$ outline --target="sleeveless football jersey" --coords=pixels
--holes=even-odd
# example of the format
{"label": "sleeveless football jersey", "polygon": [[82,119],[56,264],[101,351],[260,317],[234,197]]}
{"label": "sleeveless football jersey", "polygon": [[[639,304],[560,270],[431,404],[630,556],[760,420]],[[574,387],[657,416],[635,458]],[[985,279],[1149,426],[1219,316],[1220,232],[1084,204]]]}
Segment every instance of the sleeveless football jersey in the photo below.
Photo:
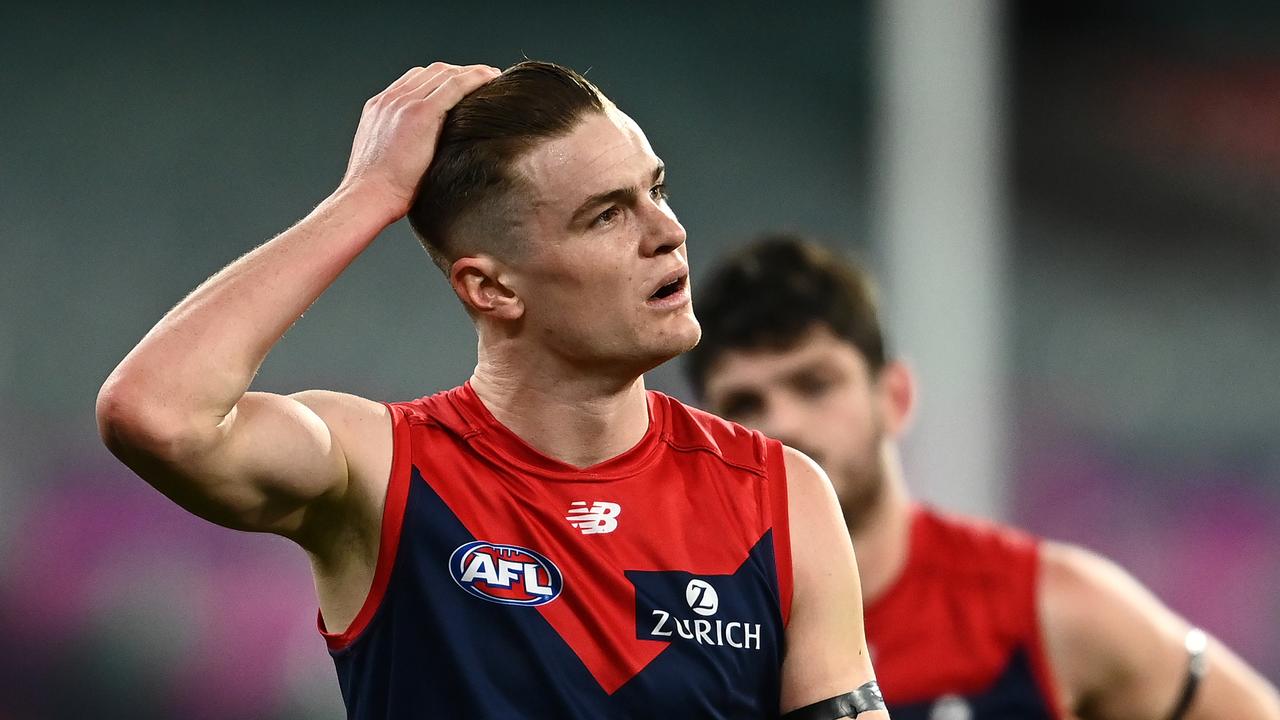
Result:
{"label": "sleeveless football jersey", "polygon": [[1036,606],[1036,588],[1039,551],[1036,540],[1016,530],[915,507],[912,513],[909,554],[905,568],[888,590],[865,609],[865,625],[871,657],[887,705],[894,720],[1056,720],[1060,717],[1053,682],[1042,646]]}
{"label": "sleeveless football jersey", "polygon": [[693,409],[657,392],[648,392],[649,428],[642,440],[626,453],[581,470],[542,455],[497,422],[468,385],[415,401],[391,404],[394,452],[377,567],[369,596],[350,627],[340,634],[325,634],[350,718],[762,718],[778,716],[781,660],[791,595],[791,574],[785,475],[781,446],[757,433]]}

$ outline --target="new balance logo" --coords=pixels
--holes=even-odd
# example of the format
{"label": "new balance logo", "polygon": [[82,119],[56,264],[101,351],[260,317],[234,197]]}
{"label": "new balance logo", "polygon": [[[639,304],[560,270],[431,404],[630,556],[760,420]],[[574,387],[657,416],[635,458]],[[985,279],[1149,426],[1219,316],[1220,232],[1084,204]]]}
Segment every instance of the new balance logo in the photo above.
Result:
{"label": "new balance logo", "polygon": [[584,534],[600,534],[613,532],[618,526],[617,518],[621,512],[621,506],[615,503],[602,501],[594,501],[588,505],[588,501],[574,501],[565,517],[572,525],[577,528]]}

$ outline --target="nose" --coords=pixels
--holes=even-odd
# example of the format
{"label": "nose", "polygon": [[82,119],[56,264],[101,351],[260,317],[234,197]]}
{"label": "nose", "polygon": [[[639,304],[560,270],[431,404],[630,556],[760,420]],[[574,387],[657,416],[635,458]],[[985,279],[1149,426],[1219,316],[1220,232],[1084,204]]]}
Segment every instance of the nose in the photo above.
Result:
{"label": "nose", "polygon": [[647,256],[657,256],[672,252],[684,245],[687,236],[685,230],[671,209],[663,202],[646,202],[642,213],[645,223],[645,232],[641,250]]}

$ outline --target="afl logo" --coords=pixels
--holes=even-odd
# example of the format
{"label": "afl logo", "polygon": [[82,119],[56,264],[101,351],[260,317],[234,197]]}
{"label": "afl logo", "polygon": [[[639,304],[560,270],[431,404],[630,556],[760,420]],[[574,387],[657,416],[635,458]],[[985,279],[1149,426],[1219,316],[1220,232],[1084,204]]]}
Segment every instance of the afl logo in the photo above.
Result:
{"label": "afl logo", "polygon": [[450,575],[462,589],[475,596],[495,603],[523,606],[536,606],[551,602],[560,594],[563,586],[562,576],[558,568],[546,557],[532,550],[518,546],[496,544],[483,541],[474,541],[458,547],[453,553],[449,562]]}

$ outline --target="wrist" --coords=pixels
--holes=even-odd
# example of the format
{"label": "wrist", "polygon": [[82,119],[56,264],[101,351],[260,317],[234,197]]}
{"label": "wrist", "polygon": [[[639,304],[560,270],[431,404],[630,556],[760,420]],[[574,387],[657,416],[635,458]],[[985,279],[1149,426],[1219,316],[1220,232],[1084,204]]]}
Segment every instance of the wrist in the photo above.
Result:
{"label": "wrist", "polygon": [[388,190],[384,186],[368,181],[343,182],[322,204],[340,205],[344,212],[349,212],[377,223],[384,229],[404,217],[412,205],[412,198],[405,198]]}

